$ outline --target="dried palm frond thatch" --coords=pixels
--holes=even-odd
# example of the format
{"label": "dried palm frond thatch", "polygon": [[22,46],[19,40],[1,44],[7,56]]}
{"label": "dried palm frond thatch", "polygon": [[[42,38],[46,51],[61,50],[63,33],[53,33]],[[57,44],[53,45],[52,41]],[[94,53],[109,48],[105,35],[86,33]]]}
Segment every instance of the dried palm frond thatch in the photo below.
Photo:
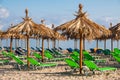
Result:
{"label": "dried palm frond thatch", "polygon": [[59,26],[54,29],[55,30],[61,30],[63,31],[63,35],[64,33],[68,38],[72,38],[70,37],[75,38],[79,38],[80,40],[80,54],[79,58],[80,56],[80,62],[79,60],[80,66],[80,74],[82,70],[82,48],[83,50],[82,46],[83,47],[82,43],[83,45],[83,39],[91,40],[99,37],[103,34],[107,33],[109,31],[107,30],[102,26],[98,24],[87,18],[86,13],[87,12],[83,12],[82,9],[83,8],[82,4],[79,4],[79,9],[75,16],[76,16],[76,18]]}
{"label": "dried palm frond thatch", "polygon": [[[41,25],[36,24],[33,20],[32,22],[32,19],[28,17],[28,9],[25,10],[26,15],[24,19],[23,17],[23,22],[20,23],[10,28],[9,28],[7,32],[10,33],[14,34],[13,33],[17,34],[21,34],[26,35],[27,39],[27,57],[29,57],[30,53],[29,43],[29,39],[31,36],[38,35],[42,37],[51,37],[52,36],[50,32],[49,34],[49,30],[48,32],[46,28],[43,27],[45,26],[41,24]],[[30,65],[29,60],[28,62],[27,60],[28,68]]]}

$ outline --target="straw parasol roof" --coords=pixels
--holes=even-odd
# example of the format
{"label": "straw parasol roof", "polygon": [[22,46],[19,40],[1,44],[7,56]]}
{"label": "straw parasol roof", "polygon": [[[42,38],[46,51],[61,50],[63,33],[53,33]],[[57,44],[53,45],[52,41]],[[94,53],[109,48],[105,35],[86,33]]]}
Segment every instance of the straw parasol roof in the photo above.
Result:
{"label": "straw parasol roof", "polygon": [[59,40],[66,40],[67,38],[66,37],[55,30],[54,31],[54,27],[55,29],[54,24],[52,24],[52,28],[54,32],[55,38],[52,38],[53,44],[53,48],[57,47],[56,46],[56,40],[58,40],[58,48],[59,46]]}
{"label": "straw parasol roof", "polygon": [[110,28],[109,29],[112,33],[110,37],[111,39],[111,49],[113,52],[113,40],[117,40],[117,46],[118,48],[119,44],[118,42],[120,38],[120,23],[115,24],[117,25],[112,26],[112,23],[110,23]]}
{"label": "straw parasol roof", "polygon": [[109,28],[110,31],[111,29],[112,33],[117,34],[119,34],[120,32],[120,23],[116,24],[116,25]]}
{"label": "straw parasol roof", "polygon": [[59,26],[56,28],[54,29],[57,30],[61,30],[67,34],[69,34],[69,37],[75,36],[74,37],[76,36],[77,39],[77,37],[80,38],[79,33],[82,33],[82,37],[87,38],[85,39],[91,40],[97,37],[100,37],[103,31],[105,33],[106,32],[107,33],[106,29],[102,26],[97,24],[97,23],[94,22],[87,18],[86,13],[85,11],[83,14],[82,10],[82,6],[81,3],[79,6],[79,10],[75,16],[76,16],[76,18]]}
{"label": "straw parasol roof", "polygon": [[[28,17],[28,9],[25,10],[26,15],[24,19],[23,17],[23,22],[20,23],[8,29],[8,32],[11,33],[16,33],[26,35],[27,39],[27,57],[29,57],[30,53],[29,42],[29,38],[32,36],[36,35],[40,35],[41,37],[48,36],[49,38],[50,34],[50,33],[46,31],[48,30],[44,29],[42,24],[40,25],[39,25],[32,21],[32,19]],[[28,60],[27,61],[28,66],[29,68],[30,64]]]}
{"label": "straw parasol roof", "polygon": [[3,38],[7,39],[8,38],[12,38],[10,37],[20,39],[25,39],[27,37],[25,35],[19,34],[14,34],[6,32],[3,32],[1,36]]}
{"label": "straw parasol roof", "polygon": [[53,30],[61,30],[66,33],[66,36],[70,37],[79,38],[80,40],[80,54],[79,58],[80,56],[80,62],[79,60],[80,66],[80,74],[82,70],[82,56],[83,44],[82,46],[83,42],[83,39],[91,40],[101,36],[103,33],[107,33],[107,30],[102,26],[98,24],[87,18],[86,13],[87,12],[83,12],[82,9],[83,8],[82,4],[79,4],[79,9],[75,16],[76,16],[76,18],[59,26]]}
{"label": "straw parasol roof", "polygon": [[2,38],[2,36],[3,32],[0,30],[0,38]]}
{"label": "straw parasol roof", "polygon": [[[109,29],[112,33],[110,37],[114,40],[116,40],[120,39],[120,23],[119,23],[114,26],[111,26]],[[112,23],[110,24],[112,25]]]}
{"label": "straw parasol roof", "polygon": [[[95,39],[97,41],[96,46],[97,49],[98,47],[98,40],[103,41],[104,41],[104,49],[106,49],[106,40],[109,39],[112,33],[111,32],[109,29],[105,29],[107,30],[107,33],[102,34],[101,36]],[[104,26],[103,26],[104,28],[106,27]]]}
{"label": "straw parasol roof", "polygon": [[53,32],[55,36],[54,39],[62,40],[66,40],[66,39],[65,35],[63,35],[58,32],[54,29],[54,24],[52,24]]}
{"label": "straw parasol roof", "polygon": [[3,32],[2,29],[1,31],[0,29],[0,36]]}

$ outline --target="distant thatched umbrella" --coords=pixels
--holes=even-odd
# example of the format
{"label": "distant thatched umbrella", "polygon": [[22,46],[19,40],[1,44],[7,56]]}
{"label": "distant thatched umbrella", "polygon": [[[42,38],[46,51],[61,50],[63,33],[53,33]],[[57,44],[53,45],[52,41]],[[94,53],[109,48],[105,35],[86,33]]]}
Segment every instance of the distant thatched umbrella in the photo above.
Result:
{"label": "distant thatched umbrella", "polygon": [[0,39],[1,37],[0,42],[0,47],[2,47],[2,33],[3,33],[1,29],[0,32]]}
{"label": "distant thatched umbrella", "polygon": [[57,30],[62,30],[62,31],[67,33],[68,39],[70,37],[79,38],[80,40],[80,57],[79,55],[80,59],[80,62],[79,60],[80,66],[80,73],[82,73],[82,56],[83,44],[83,40],[84,38],[90,40],[95,39],[93,38],[100,37],[104,31],[105,32],[106,32],[106,28],[105,30],[102,26],[99,25],[87,18],[85,14],[87,13],[85,11],[83,14],[82,10],[82,6],[80,3],[79,8],[79,10],[75,16],[76,16],[76,18],[59,26],[56,28],[54,29]]}
{"label": "distant thatched umbrella", "polygon": [[12,45],[13,39],[21,39],[26,38],[24,35],[11,33],[7,32],[3,32],[2,34],[2,38],[3,38],[7,39],[10,38],[10,52],[12,52]]}
{"label": "distant thatched umbrella", "polygon": [[119,23],[114,26],[113,27],[111,22],[110,24],[110,26],[109,30],[111,30],[112,34],[110,37],[111,37],[111,49],[113,52],[113,40],[117,40],[117,47],[119,47],[119,43],[120,35],[120,23]]}
{"label": "distant thatched umbrella", "polygon": [[[10,38],[10,52],[12,52],[12,43],[14,38],[17,39],[21,39],[25,38],[25,36],[20,34],[16,34],[8,31],[2,33],[2,38],[7,38],[5,39]],[[11,28],[13,25],[14,24],[11,24]]]}
{"label": "distant thatched umbrella", "polygon": [[3,32],[3,31],[0,30],[0,38],[3,38],[1,37]]}
{"label": "distant thatched umbrella", "polygon": [[106,40],[109,39],[109,36],[103,35],[102,36],[96,39],[97,43],[96,46],[97,44],[97,49],[98,47],[98,39],[100,41],[104,41],[104,49],[106,49]]}
{"label": "distant thatched umbrella", "polygon": [[[45,36],[49,36],[49,32],[48,34],[47,30],[43,29],[44,28],[40,27],[44,25],[39,25],[32,21],[32,19],[28,17],[28,10],[26,9],[25,11],[26,15],[24,19],[23,17],[23,22],[21,22],[21,23],[14,26],[8,29],[9,32],[14,33],[12,32],[26,35],[27,39],[27,57],[31,56],[30,55],[29,41],[29,38],[32,36],[37,35],[41,35],[42,37]],[[28,60],[27,59],[27,64],[29,68],[30,66],[30,64]]]}
{"label": "distant thatched umbrella", "polygon": [[[103,41],[104,39],[104,49],[106,49],[106,40],[109,39],[110,34],[111,36],[111,31],[107,29],[106,28],[107,32],[107,33],[102,34],[101,37],[96,38],[97,43],[96,44],[97,49],[98,47],[98,40],[102,41],[101,40]],[[104,28],[105,28],[105,27],[104,26]]]}
{"label": "distant thatched umbrella", "polygon": [[[48,39],[46,40],[51,39],[58,39],[60,34],[47,27],[44,23],[45,20],[41,20],[41,23],[43,23],[38,25],[42,28],[42,30],[47,32],[46,35],[42,36],[38,35],[34,35],[38,38],[42,38],[42,63],[44,60],[44,39]],[[44,33],[44,32],[43,31],[43,33]]]}
{"label": "distant thatched umbrella", "polygon": [[[63,35],[62,35],[56,31],[54,29],[54,24],[52,24],[52,28],[54,32],[55,37],[53,39],[52,37],[53,44],[53,48],[57,47],[56,46],[56,40],[58,40],[58,42],[59,43],[59,40],[66,40],[66,37]],[[58,46],[60,45],[58,44]]]}
{"label": "distant thatched umbrella", "polygon": [[42,63],[44,60],[44,39],[52,38],[55,37],[53,31],[49,28],[45,26],[44,21],[46,20],[41,20],[41,23],[43,23],[38,25],[43,26],[41,27],[49,33],[48,35],[51,35],[48,37],[46,33],[46,35],[42,37]]}

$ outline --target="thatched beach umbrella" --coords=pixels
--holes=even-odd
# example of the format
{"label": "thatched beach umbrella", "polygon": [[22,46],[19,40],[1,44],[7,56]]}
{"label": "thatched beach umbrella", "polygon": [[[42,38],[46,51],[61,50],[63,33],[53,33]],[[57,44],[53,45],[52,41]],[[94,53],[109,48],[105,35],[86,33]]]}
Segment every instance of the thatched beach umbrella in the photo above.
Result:
{"label": "thatched beach umbrella", "polygon": [[[45,25],[44,22],[46,20],[41,20],[41,23],[43,23],[38,25],[41,26],[42,29],[48,33],[40,38],[42,38],[42,62],[44,62],[44,41],[45,39],[54,38],[55,37],[53,31],[54,30],[52,30]],[[39,35],[38,37],[40,37]]]}
{"label": "thatched beach umbrella", "polygon": [[113,52],[113,40],[117,40],[117,47],[119,47],[119,43],[120,35],[120,23],[119,23],[115,25],[113,27],[111,22],[110,24],[110,26],[109,31],[110,29],[112,33],[110,37],[111,37],[111,49]]}
{"label": "thatched beach umbrella", "polygon": [[[53,40],[58,39],[66,39],[57,32],[49,28],[44,24],[44,20],[41,20],[41,23],[43,24],[39,24],[43,29],[49,33],[49,34],[44,35],[42,38],[42,63],[44,59],[44,39],[55,39]],[[48,35],[49,35],[49,36],[48,37]],[[40,37],[40,36],[39,35],[39,37]]]}
{"label": "thatched beach umbrella", "polygon": [[[12,32],[26,35],[27,39],[27,57],[31,56],[30,55],[30,50],[29,46],[30,46],[29,42],[29,38],[32,36],[37,35],[45,36],[45,35],[49,36],[48,32],[41,27],[42,26],[44,25],[39,25],[32,21],[32,19],[28,17],[28,10],[26,9],[25,11],[26,15],[24,19],[23,17],[23,22],[21,22],[21,23],[14,26],[8,29],[9,32],[14,33]],[[30,64],[28,60],[27,61],[28,68],[30,65]]]}
{"label": "thatched beach umbrella", "polygon": [[[16,39],[21,39],[25,38],[25,36],[21,34],[17,34],[13,32],[14,33],[7,31],[5,32],[3,32],[2,37],[7,39],[10,38],[10,52],[12,52],[12,48],[13,38]],[[14,24],[11,24],[11,28],[13,25]]]}
{"label": "thatched beach umbrella", "polygon": [[2,47],[2,35],[3,31],[1,29],[0,31],[0,47]]}
{"label": "thatched beach umbrella", "polygon": [[63,35],[62,35],[56,31],[54,29],[54,24],[52,24],[52,29],[54,33],[54,36],[56,36],[52,38],[53,44],[53,48],[56,48],[56,40],[58,40],[58,47],[59,45],[59,40],[66,40],[66,37]]}
{"label": "thatched beach umbrella", "polygon": [[75,16],[76,16],[76,18],[59,26],[56,28],[54,29],[57,30],[63,30],[61,31],[68,33],[66,34],[70,34],[66,36],[70,37],[73,36],[75,38],[79,38],[80,40],[80,54],[79,58],[80,58],[79,62],[80,66],[80,73],[82,73],[82,56],[83,44],[83,40],[84,38],[88,40],[91,40],[97,37],[100,37],[104,31],[105,33],[106,31],[106,29],[105,29],[101,26],[92,21],[86,17],[86,12],[82,12],[82,4],[79,5],[79,10]]}
{"label": "thatched beach umbrella", "polygon": [[109,39],[110,35],[111,35],[111,31],[108,29],[107,29],[104,27],[105,28],[107,33],[104,33],[99,37],[95,39],[96,41],[96,46],[98,49],[98,40],[103,41],[104,41],[104,49],[106,49],[106,40]]}
{"label": "thatched beach umbrella", "polygon": [[2,38],[8,39],[9,37],[10,39],[10,52],[12,52],[12,47],[13,39],[22,39],[27,37],[21,34],[16,34],[7,32],[3,32],[2,34]]}
{"label": "thatched beach umbrella", "polygon": [[106,49],[106,40],[109,39],[109,34],[108,36],[106,35],[102,35],[101,37],[97,38],[96,37],[97,45],[96,43],[98,49],[98,39],[100,41],[104,41],[104,49]]}

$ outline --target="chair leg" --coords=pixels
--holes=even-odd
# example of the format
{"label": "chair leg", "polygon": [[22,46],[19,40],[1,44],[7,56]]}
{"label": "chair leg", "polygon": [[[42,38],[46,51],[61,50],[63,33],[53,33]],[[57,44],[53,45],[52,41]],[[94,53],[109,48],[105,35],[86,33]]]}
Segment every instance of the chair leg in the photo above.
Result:
{"label": "chair leg", "polygon": [[18,65],[19,70],[21,71],[21,67],[22,66]]}
{"label": "chair leg", "polygon": [[94,70],[92,72],[95,76],[95,70]]}

